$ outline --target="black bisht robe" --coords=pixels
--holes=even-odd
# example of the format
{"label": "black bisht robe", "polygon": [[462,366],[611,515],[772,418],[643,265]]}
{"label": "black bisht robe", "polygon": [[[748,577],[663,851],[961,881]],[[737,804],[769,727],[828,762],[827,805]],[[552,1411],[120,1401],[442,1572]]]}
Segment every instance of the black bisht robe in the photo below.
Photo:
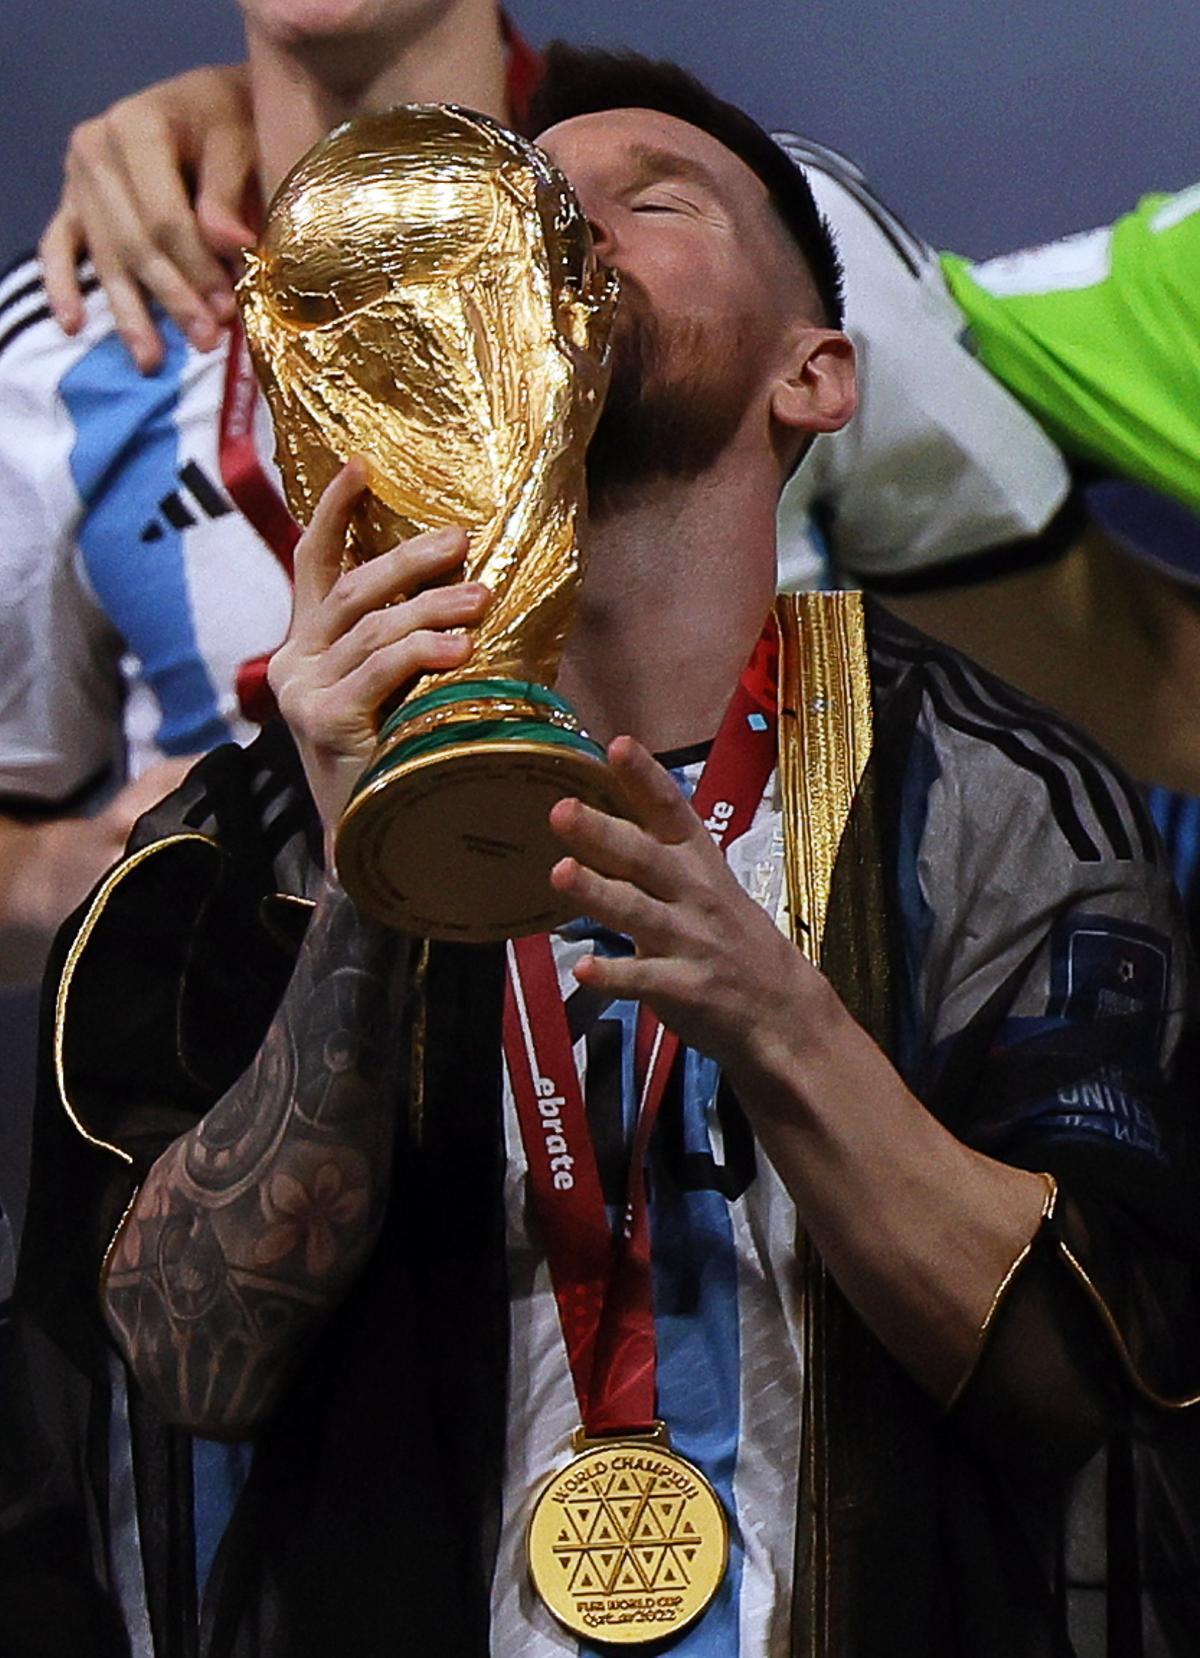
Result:
{"label": "black bisht robe", "polygon": [[[18,1280],[16,1347],[0,1395],[0,1652],[7,1658],[116,1658],[152,1647],[158,1658],[485,1658],[504,1437],[507,1332],[500,1106],[502,950],[434,945],[428,956],[425,1106],[419,1134],[400,1096],[394,1186],[382,1235],[360,1279],[302,1359],[280,1409],[256,1440],[252,1470],[199,1609],[196,1605],[189,1436],[164,1424],[121,1373],[101,1317],[96,1287],[106,1247],[146,1170],[235,1080],[257,1049],[300,947],[320,836],[289,734],[274,726],[247,750],[218,749],[135,832],[128,859],[62,932],[48,978],[32,1189]],[[1196,1413],[1170,1404],[1200,1378],[1194,1286],[1200,1250],[1193,1091],[1146,1072],[1144,1035],[1115,1013],[996,1052],[1017,975],[1008,975],[920,1077],[897,1029],[890,1044],[910,1083],[963,1141],[1059,1178],[1061,1201],[1003,1301],[974,1376],[949,1414],[925,1397],[824,1284],[797,1555],[794,1658],[1190,1658],[1200,1650],[1200,1441]],[[950,652],[871,610],[872,662],[877,701],[875,778],[895,979],[911,975],[911,902],[903,890],[912,837],[912,775],[942,723],[994,746],[1021,772],[1012,744],[1036,724],[1064,754],[1092,753],[1081,739]],[[1025,1134],[1021,1105],[1103,1065],[1128,1068],[1140,1053],[1140,1104],[1153,1118],[1160,1156],[1118,1142]],[[1033,811],[1062,781],[1020,774]],[[1046,1411],[1028,1408],[1030,1375],[1042,1384]],[[1130,856],[1155,861],[1149,840]]]}

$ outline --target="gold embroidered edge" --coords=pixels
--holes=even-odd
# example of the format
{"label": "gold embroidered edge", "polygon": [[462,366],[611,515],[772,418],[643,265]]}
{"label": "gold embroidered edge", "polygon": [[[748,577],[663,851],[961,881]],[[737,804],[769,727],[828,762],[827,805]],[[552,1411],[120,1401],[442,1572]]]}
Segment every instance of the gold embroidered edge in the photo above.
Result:
{"label": "gold embroidered edge", "polygon": [[987,1339],[1012,1286],[1031,1253],[1037,1238],[1048,1220],[1052,1217],[1057,1203],[1058,1186],[1054,1176],[1045,1171],[1037,1171],[1045,1187],[1042,1207],[1034,1231],[1012,1260],[994,1291],[990,1305],[977,1333],[971,1357],[967,1366],[944,1406],[947,1412],[953,1410],[977,1370],[987,1343]]}
{"label": "gold embroidered edge", "polygon": [[1117,1321],[1105,1297],[1082,1264],[1063,1240],[1059,1239],[1056,1244],[1060,1255],[1083,1289],[1097,1311],[1129,1381],[1139,1396],[1147,1403],[1159,1410],[1175,1413],[1194,1408],[1200,1404],[1200,1393],[1187,1396],[1170,1397],[1159,1393],[1148,1385],[1142,1378]]}
{"label": "gold embroidered edge", "polygon": [[84,1140],[97,1148],[111,1153],[132,1167],[133,1156],[120,1147],[90,1132],[72,1103],[66,1081],[65,1044],[65,1027],[68,1003],[74,978],[87,945],[113,894],[124,880],[157,853],[181,843],[205,844],[224,851],[213,837],[196,832],[184,832],[156,841],[125,858],[110,871],[97,890],[67,953],[55,994],[53,1033],[53,1055],[55,1082],[60,1102],[73,1125]]}

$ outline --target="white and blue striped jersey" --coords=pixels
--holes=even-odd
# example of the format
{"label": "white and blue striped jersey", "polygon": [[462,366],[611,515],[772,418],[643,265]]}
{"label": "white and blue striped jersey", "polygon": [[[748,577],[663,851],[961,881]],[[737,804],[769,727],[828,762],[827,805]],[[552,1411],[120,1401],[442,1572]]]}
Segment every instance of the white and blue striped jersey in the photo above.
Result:
{"label": "white and blue striped jersey", "polygon": [[[269,548],[229,500],[220,481],[219,422],[227,352],[196,353],[172,323],[159,318],[167,350],[158,372],[140,376],[114,329],[108,303],[87,275],[87,323],[78,337],[66,338],[50,316],[36,263],[27,259],[0,278],[0,738],[0,796],[50,808],[69,799],[124,758],[134,776],[162,756],[191,754],[254,734],[237,706],[236,675],[242,663],[278,646],[289,626],[290,583]],[[273,446],[265,409],[258,444],[265,457]]]}
{"label": "white and blue striped jersey", "polygon": [[[658,1408],[676,1448],[704,1472],[720,1495],[730,1521],[730,1562],[725,1581],[705,1615],[671,1647],[676,1658],[763,1658],[787,1648],[797,1496],[802,1358],[795,1208],[711,1060],[684,1049],[665,1098],[648,1161],[658,1357]],[[492,1594],[492,1651],[507,1658],[597,1657],[559,1627],[533,1594],[525,1564],[525,1535],[533,1503],[548,1475],[567,1460],[579,1415],[548,1266],[528,1217],[527,1166],[511,1092],[505,1081],[506,1199],[511,1348],[502,1532]],[[554,951],[601,1180],[611,1214],[620,1210],[637,1107],[634,1077],[635,1002],[606,1001],[576,984],[570,969],[589,951],[628,953],[628,940],[584,920],[553,935]],[[751,828],[730,849],[730,863],[745,889],[779,921],[784,915],[782,819],[772,778]],[[689,794],[701,767],[698,760],[675,774]]]}

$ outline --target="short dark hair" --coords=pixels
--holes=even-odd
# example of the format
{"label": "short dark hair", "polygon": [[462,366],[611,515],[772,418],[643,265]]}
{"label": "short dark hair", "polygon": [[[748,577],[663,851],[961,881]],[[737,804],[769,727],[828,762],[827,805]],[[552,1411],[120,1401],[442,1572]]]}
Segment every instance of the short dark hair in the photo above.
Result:
{"label": "short dark hair", "polygon": [[716,96],[690,73],[672,62],[650,59],[632,52],[578,47],[556,40],[545,49],[543,75],[531,101],[526,129],[535,135],[573,117],[620,108],[647,108],[675,117],[703,130],[741,159],[763,181],[775,212],[797,246],[809,268],[827,326],[842,328],[844,314],[842,269],[830,228],[818,209],[804,174],[762,127],[738,107]]}

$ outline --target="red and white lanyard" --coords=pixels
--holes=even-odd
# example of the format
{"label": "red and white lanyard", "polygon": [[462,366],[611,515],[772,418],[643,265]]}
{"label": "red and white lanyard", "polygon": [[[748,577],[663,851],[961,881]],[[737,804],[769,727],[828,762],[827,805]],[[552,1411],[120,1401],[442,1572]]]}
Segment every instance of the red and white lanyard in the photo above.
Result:
{"label": "red and white lanyard", "polygon": [[[220,419],[219,462],[222,480],[232,501],[273,553],[291,582],[294,574],[294,549],[301,533],[276,486],[259,459],[254,433],[258,388],[246,338],[239,321],[231,326]],[[247,718],[262,723],[277,711],[266,678],[271,651],[242,664],[237,673],[236,686],[240,707]]]}
{"label": "red and white lanyard", "polygon": [[[529,1170],[530,1194],[549,1266],[585,1436],[649,1430],[655,1422],[657,1353],[654,1321],[650,1225],[645,1170],[646,1155],[680,1043],[646,1007],[639,1008],[634,1049],[639,1108],[630,1156],[624,1211],[619,1234],[609,1224],[550,939],[544,934],[510,943],[504,1014],[504,1049]],[[769,621],[729,706],[692,799],[693,807],[724,851],[751,826],[776,760],[778,643],[774,622]]]}

